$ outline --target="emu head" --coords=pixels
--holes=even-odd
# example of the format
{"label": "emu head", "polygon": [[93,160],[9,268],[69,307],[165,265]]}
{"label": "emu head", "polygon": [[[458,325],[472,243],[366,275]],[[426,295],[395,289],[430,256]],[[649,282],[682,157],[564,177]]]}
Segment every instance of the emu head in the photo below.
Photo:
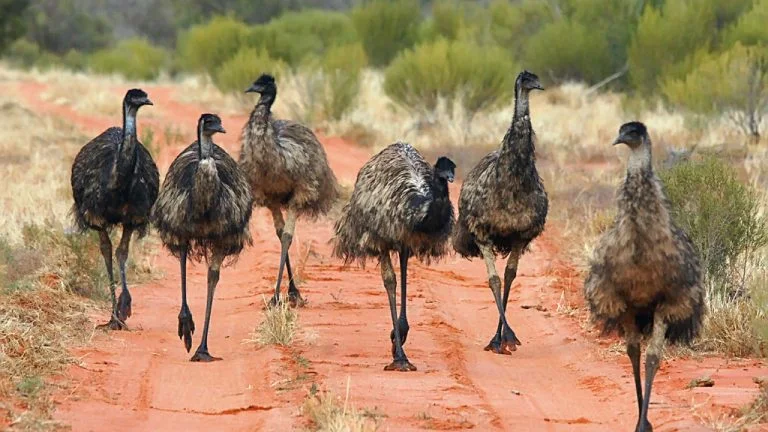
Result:
{"label": "emu head", "polygon": [[649,138],[646,126],[640,122],[635,121],[623,124],[620,128],[618,137],[614,140],[613,145],[621,144],[625,144],[633,150],[650,141]]}
{"label": "emu head", "polygon": [[268,74],[261,74],[254,82],[245,92],[247,93],[251,92],[255,92],[264,95],[270,95],[275,96],[277,89],[274,77]]}
{"label": "emu head", "polygon": [[535,89],[540,90],[544,90],[544,88],[541,84],[538,76],[524,69],[517,77],[515,85],[516,89],[518,90],[530,91]]}
{"label": "emu head", "polygon": [[436,162],[434,167],[435,175],[438,178],[445,180],[449,182],[453,182],[454,180],[455,163],[448,158],[443,156],[438,158]]}
{"label": "emu head", "polygon": [[124,98],[124,106],[137,109],[144,105],[153,105],[152,101],[148,97],[147,93],[140,89],[129,89]]}
{"label": "emu head", "polygon": [[198,122],[198,128],[201,134],[204,135],[211,136],[216,133],[226,133],[226,132],[222,125],[221,119],[218,115],[206,113],[201,115]]}

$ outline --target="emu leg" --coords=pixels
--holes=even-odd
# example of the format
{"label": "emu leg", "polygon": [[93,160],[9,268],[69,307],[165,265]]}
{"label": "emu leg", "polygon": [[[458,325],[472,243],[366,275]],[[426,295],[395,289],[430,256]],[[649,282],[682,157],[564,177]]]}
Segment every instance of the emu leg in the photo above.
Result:
{"label": "emu leg", "polygon": [[400,335],[400,331],[397,317],[396,302],[396,276],[390,258],[389,253],[383,253],[380,258],[380,262],[383,282],[387,292],[392,320],[395,346],[393,357],[393,362],[384,368],[385,371],[400,371],[404,372],[411,371],[415,371],[416,367],[409,362],[404,352]]}
{"label": "emu leg", "polygon": [[633,317],[629,317],[624,321],[623,326],[627,348],[626,347],[627,354],[631,362],[633,372],[638,408],[638,419],[642,412],[643,397],[642,390],[640,366],[640,353],[641,355],[640,343],[641,337],[638,331]]}
{"label": "emu leg", "polygon": [[100,249],[105,262],[110,285],[110,290],[112,306],[112,311],[110,320],[107,323],[97,326],[97,328],[103,328],[113,330],[120,330],[127,329],[127,326],[117,316],[117,309],[116,286],[113,269],[112,250],[112,243],[106,230],[99,230],[100,242]]}
{"label": "emu leg", "polygon": [[511,354],[511,352],[516,350],[516,346],[521,344],[514,332],[508,324],[505,316],[505,312],[502,303],[501,286],[501,282],[495,267],[495,258],[491,247],[487,245],[479,245],[485,261],[489,278],[489,284],[494,296],[494,299],[499,313],[499,317],[502,322],[502,326],[501,339],[498,351],[493,351],[502,354]]}
{"label": "emu leg", "polygon": [[[303,307],[307,302],[301,297],[300,293],[296,287],[290,262],[290,254],[286,252],[286,266],[289,282],[288,295],[291,306],[296,307]],[[283,219],[282,213],[279,208],[271,208],[270,210],[272,214],[274,224],[278,239],[282,240],[282,236],[285,223]]]}
{"label": "emu leg", "polygon": [[186,264],[187,252],[185,249],[180,256],[181,289],[182,299],[181,308],[178,317],[178,337],[183,340],[186,351],[189,352],[192,344],[192,335],[196,329],[187,303],[186,288]]}
{"label": "emu leg", "polygon": [[292,240],[296,222],[296,214],[294,209],[290,208],[287,213],[286,223],[281,236],[281,253],[279,267],[274,296],[269,305],[275,305],[280,303],[280,288],[286,261],[286,259]]}
{"label": "emu leg", "polygon": [[[503,307],[505,313],[506,311],[512,283],[516,276],[517,268],[521,251],[514,250],[509,255],[505,269],[504,278]],[[492,351],[496,353],[503,354],[501,346],[503,321],[499,318],[496,334],[485,348],[486,351]]]}
{"label": "emu leg", "polygon": [[637,426],[635,432],[651,432],[653,429],[647,418],[653,382],[659,367],[665,340],[665,336],[667,325],[662,314],[657,311],[654,316],[654,320],[652,336],[646,352],[645,377],[645,393]]}
{"label": "emu leg", "polygon": [[217,360],[221,360],[221,358],[211,356],[209,352],[207,343],[213,299],[216,286],[219,280],[220,270],[223,259],[222,255],[215,254],[209,263],[208,276],[208,281],[205,318],[203,333],[200,345],[193,356],[189,361],[196,362],[209,362]]}
{"label": "emu leg", "polygon": [[[407,290],[407,263],[409,256],[409,251],[407,248],[403,247],[399,253],[401,278],[401,308],[398,320],[398,325],[402,346],[406,343],[409,327],[406,314]],[[393,328],[390,334],[390,338],[392,343],[392,354],[394,358],[396,353],[395,342],[395,332]]]}
{"label": "emu leg", "polygon": [[134,228],[124,226],[122,236],[116,252],[119,266],[122,288],[121,294],[118,299],[117,310],[117,316],[119,320],[124,322],[132,314],[131,305],[131,296],[127,286],[125,265],[128,257],[130,239]]}

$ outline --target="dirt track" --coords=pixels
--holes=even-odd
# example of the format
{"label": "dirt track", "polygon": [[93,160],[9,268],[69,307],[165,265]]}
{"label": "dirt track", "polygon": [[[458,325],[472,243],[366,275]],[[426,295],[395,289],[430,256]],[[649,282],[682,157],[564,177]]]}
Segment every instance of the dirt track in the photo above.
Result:
{"label": "dirt track", "polygon": [[[633,430],[636,412],[628,360],[623,355],[612,355],[580,327],[578,320],[556,312],[563,292],[574,303],[579,296],[580,282],[567,264],[558,259],[556,227],[552,226],[523,259],[512,292],[508,318],[524,345],[511,356],[498,356],[482,350],[494,331],[497,318],[482,263],[452,257],[430,268],[414,263],[410,266],[409,307],[411,330],[405,350],[419,371],[412,373],[383,372],[383,366],[390,361],[389,331],[391,327],[386,298],[377,266],[344,269],[328,256],[332,222],[299,223],[292,253],[300,267],[301,289],[310,303],[300,313],[301,324],[315,335],[286,350],[243,343],[261,319],[262,296],[270,296],[280,249],[267,212],[256,211],[251,223],[254,245],[242,254],[236,266],[223,269],[214,305],[209,345],[212,353],[225,359],[211,364],[192,363],[176,335],[179,294],[178,262],[161,252],[155,263],[166,276],[155,282],[133,288],[132,332],[97,333],[92,347],[74,351],[83,364],[70,368],[70,393],[57,395],[57,418],[73,425],[74,431],[199,430],[287,430],[307,426],[298,410],[311,384],[343,396],[348,382],[353,405],[383,415],[380,430],[469,429],[481,430],[590,431]],[[761,362],[708,359],[665,362],[657,379],[650,417],[657,431],[704,430],[693,418],[694,411],[717,414],[748,403],[757,392],[751,377],[767,374]],[[197,116],[206,109],[174,102],[172,88],[147,87],[148,92],[162,115],[141,124],[176,124],[191,141]],[[38,98],[45,85],[29,82],[16,87],[23,104],[66,118],[91,135],[116,122],[113,118],[91,118]],[[366,150],[336,139],[323,140],[334,171],[343,182],[352,183],[360,166],[370,157]],[[189,269],[190,308],[202,329],[205,294],[205,267],[199,266]],[[223,124],[231,132],[217,141],[236,154],[238,132],[246,117],[239,117],[224,117]],[[717,382],[714,388],[687,390],[684,386],[693,378],[709,375]],[[158,164],[165,169],[181,148],[164,148]],[[115,88],[117,101],[124,90]],[[453,199],[458,196],[458,188],[451,189]]]}

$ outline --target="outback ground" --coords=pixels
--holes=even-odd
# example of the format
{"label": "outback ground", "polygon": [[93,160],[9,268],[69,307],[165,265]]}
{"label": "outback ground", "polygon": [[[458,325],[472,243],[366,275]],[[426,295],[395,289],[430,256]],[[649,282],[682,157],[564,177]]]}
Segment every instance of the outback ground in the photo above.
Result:
{"label": "outback ground", "polygon": [[[636,413],[629,363],[615,339],[596,337],[581,308],[581,278],[562,247],[562,224],[555,219],[527,254],[513,286],[508,316],[523,344],[512,356],[499,356],[482,351],[495,328],[497,317],[482,264],[452,257],[430,267],[414,263],[410,269],[409,310],[411,330],[405,350],[419,371],[412,373],[383,372],[390,359],[389,332],[391,325],[378,269],[372,262],[367,268],[345,267],[330,257],[331,220],[299,223],[292,251],[302,291],[309,304],[300,311],[301,336],[289,347],[262,347],[250,342],[274,283],[279,247],[267,212],[255,211],[251,224],[254,241],[234,266],[223,269],[214,304],[210,342],[211,352],[225,360],[209,364],[191,363],[176,335],[179,294],[178,262],[159,249],[151,264],[159,278],[132,288],[134,301],[130,332],[95,332],[88,345],[71,347],[77,362],[55,380],[61,385],[53,396],[56,420],[76,431],[169,430],[285,430],[313,428],[302,407],[311,391],[326,391],[340,398],[340,403],[355,408],[372,430],[459,430],[613,431],[633,429]],[[714,430],[754,400],[760,391],[752,379],[768,375],[768,368],[763,361],[694,355],[664,362],[655,384],[650,416],[656,431]],[[155,106],[145,110],[139,128],[177,129],[184,139],[155,136],[160,141],[157,161],[162,173],[179,151],[192,140],[198,114],[214,108],[186,100],[174,86],[146,85]],[[50,84],[33,80],[0,81],[0,91],[31,111],[57,116],[89,137],[116,123],[120,113],[86,114],[46,96]],[[370,157],[372,150],[345,139],[324,136],[323,141],[332,166],[343,185],[352,185],[359,167]],[[205,296],[205,268],[199,265],[189,270],[190,306],[201,330]],[[227,133],[217,141],[236,156],[239,131],[248,114],[222,115]],[[710,376],[715,386],[688,388],[690,381]],[[106,92],[118,101],[126,87],[116,84]],[[101,310],[91,316],[94,326],[106,317]],[[453,185],[451,197],[458,197],[459,185]]]}

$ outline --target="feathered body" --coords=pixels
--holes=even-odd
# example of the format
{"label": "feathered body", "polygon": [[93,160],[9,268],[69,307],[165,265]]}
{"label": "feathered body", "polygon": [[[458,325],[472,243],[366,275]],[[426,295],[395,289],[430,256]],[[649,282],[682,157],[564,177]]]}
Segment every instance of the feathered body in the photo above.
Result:
{"label": "feathered body", "polygon": [[382,254],[407,248],[410,254],[424,261],[444,256],[447,252],[447,245],[454,223],[454,214],[446,182],[436,177],[435,171],[410,144],[399,142],[389,146],[370,159],[359,171],[352,195],[335,226],[334,255],[348,262],[357,259],[364,262],[367,257],[379,258]]}
{"label": "feathered body", "polygon": [[237,255],[251,239],[248,229],[253,203],[249,184],[236,163],[222,148],[211,142],[210,156],[200,160],[200,143],[195,141],[178,155],[169,168],[152,215],[154,225],[159,232],[163,243],[177,258],[183,250],[191,260],[210,257],[214,250],[225,256]]}
{"label": "feathered body", "polygon": [[273,119],[271,112],[271,100],[268,104],[262,100],[256,105],[242,131],[242,140],[243,146],[239,159],[239,163],[251,186],[255,205],[271,208],[275,207],[285,209],[290,203],[296,210],[297,216],[314,218],[327,213],[338,198],[339,194],[336,178],[328,165],[326,153],[314,133],[304,125],[291,121]]}
{"label": "feathered body", "polygon": [[85,145],[76,156],[72,168],[71,182],[74,200],[73,213],[78,228],[83,231],[87,229],[108,230],[118,224],[135,229],[141,237],[147,232],[150,211],[158,195],[159,183],[159,175],[158,170],[150,154],[134,135],[129,134],[124,140],[123,128],[111,127]]}
{"label": "feathered body", "polygon": [[695,248],[687,235],[673,223],[661,183],[651,167],[649,152],[646,162],[631,163],[623,183],[617,193],[618,212],[612,225],[603,235],[596,249],[585,284],[585,295],[594,319],[604,325],[604,331],[622,330],[620,323],[628,315],[634,318],[638,332],[647,335],[652,332],[653,317],[657,309],[662,308],[668,323],[666,339],[671,342],[688,342],[698,333],[703,315],[705,293],[701,283],[701,269]]}
{"label": "feathered body", "polygon": [[461,255],[468,258],[482,256],[477,243],[492,245],[495,253],[505,256],[515,249],[524,250],[530,242],[543,232],[548,210],[548,198],[535,164],[535,138],[528,111],[528,100],[518,96],[515,116],[503,139],[501,148],[485,156],[466,176],[459,196],[459,216],[454,241],[454,248]]}

